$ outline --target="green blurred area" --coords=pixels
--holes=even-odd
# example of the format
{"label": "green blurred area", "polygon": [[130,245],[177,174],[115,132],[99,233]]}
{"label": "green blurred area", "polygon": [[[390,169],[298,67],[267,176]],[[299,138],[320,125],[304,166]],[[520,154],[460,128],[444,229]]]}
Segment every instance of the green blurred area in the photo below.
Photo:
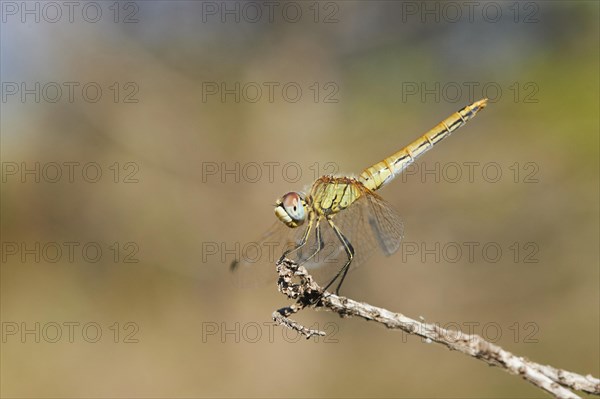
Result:
{"label": "green blurred area", "polygon": [[[454,111],[486,94],[481,89],[489,86],[490,105],[460,131],[419,160],[416,170],[385,187],[380,194],[403,216],[407,242],[432,248],[437,243],[496,243],[504,252],[497,263],[483,258],[479,249],[473,262],[464,255],[455,263],[426,254],[378,256],[349,275],[341,294],[428,321],[494,338],[503,348],[544,364],[598,377],[600,373],[599,200],[599,8],[597,2],[490,2],[504,14],[496,23],[481,16],[482,2],[472,21],[463,14],[458,20],[439,2],[429,2],[432,16],[408,13],[427,6],[417,2],[363,2],[293,3],[304,12],[297,24],[276,15],[273,23],[206,14],[206,4],[224,7],[223,2],[137,2],[136,23],[114,23],[108,3],[101,3],[105,14],[99,22],[24,23],[10,15],[2,27],[2,82],[97,82],[103,89],[102,101],[21,101],[18,95],[3,98],[1,114],[1,317],[3,332],[0,360],[1,396],[10,397],[545,397],[526,382],[472,359],[360,320],[343,319],[325,312],[304,312],[297,319],[331,331],[329,341],[310,342],[269,323],[272,311],[288,304],[273,284],[244,290],[233,285],[229,270],[235,248],[255,239],[274,222],[273,201],[288,191],[305,189],[332,163],[338,174],[356,174],[412,141]],[[98,163],[104,173],[98,183],[87,183],[78,173],[71,184],[65,175],[58,183],[7,174],[7,166],[56,162]],[[49,323],[99,323],[103,336],[94,344],[80,337],[35,343],[35,335],[6,334],[11,326],[34,328],[36,321],[42,328]],[[248,96],[206,96],[207,84],[296,84],[304,90],[298,102],[286,101],[278,88],[274,100],[248,101]],[[65,254],[55,263],[42,256],[6,253],[10,245],[79,242],[72,262]],[[478,164],[473,181],[421,173],[437,165],[439,171],[450,165]],[[103,251],[99,262],[87,261],[80,251],[86,243],[98,243]],[[494,162],[503,174],[496,183],[489,182],[481,168]],[[296,179],[282,173],[283,164],[297,162],[303,174]],[[242,173],[251,162],[262,166],[259,180]],[[277,163],[273,180],[268,180],[266,163]],[[524,262],[532,247],[536,263]],[[137,87],[132,104],[123,101]],[[118,82],[118,102],[110,86]],[[207,174],[208,167],[217,166],[218,174]],[[129,333],[138,343],[124,343]],[[323,24],[326,15],[338,20]],[[128,253],[138,263],[126,263]]]}

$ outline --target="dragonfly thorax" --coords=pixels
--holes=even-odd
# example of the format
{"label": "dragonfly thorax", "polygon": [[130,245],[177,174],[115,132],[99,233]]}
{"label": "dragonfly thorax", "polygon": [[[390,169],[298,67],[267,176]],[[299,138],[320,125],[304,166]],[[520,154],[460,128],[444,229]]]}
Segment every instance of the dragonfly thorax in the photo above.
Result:
{"label": "dragonfly thorax", "polygon": [[362,183],[353,178],[345,177],[323,176],[314,183],[310,193],[313,200],[312,206],[317,213],[323,215],[328,215],[337,213],[353,204],[362,194],[365,189]]}

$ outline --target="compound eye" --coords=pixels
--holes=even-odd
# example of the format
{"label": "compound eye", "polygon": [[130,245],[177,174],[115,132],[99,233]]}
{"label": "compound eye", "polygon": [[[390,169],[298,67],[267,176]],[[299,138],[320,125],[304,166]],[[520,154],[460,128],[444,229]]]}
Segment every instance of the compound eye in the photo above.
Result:
{"label": "compound eye", "polygon": [[286,213],[296,222],[303,222],[305,218],[305,212],[301,197],[298,193],[294,192],[290,192],[282,197],[282,205]]}

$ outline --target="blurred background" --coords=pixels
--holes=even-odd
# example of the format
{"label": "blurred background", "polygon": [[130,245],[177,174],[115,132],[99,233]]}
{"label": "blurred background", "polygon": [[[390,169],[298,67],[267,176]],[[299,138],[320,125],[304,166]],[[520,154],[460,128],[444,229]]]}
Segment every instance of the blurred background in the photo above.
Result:
{"label": "blurred background", "polygon": [[546,397],[526,382],[460,354],[363,320],[342,318],[328,312],[305,311],[296,318],[307,325],[327,330],[328,337],[307,341],[271,322],[271,312],[290,303],[272,283],[243,289],[234,284],[228,265],[274,222],[272,203],[285,192],[304,189],[323,173],[354,174],[400,149],[456,110],[486,95],[491,104],[464,128],[430,152],[380,193],[404,219],[405,235],[401,251],[390,257],[376,256],[348,276],[341,294],[455,330],[475,333],[531,360],[584,374],[600,375],[599,352],[599,5],[595,2],[358,2],[196,2],[138,1],[85,3],[2,2],[1,55],[2,100],[1,105],[1,396],[8,397],[439,397],[449,398]]}

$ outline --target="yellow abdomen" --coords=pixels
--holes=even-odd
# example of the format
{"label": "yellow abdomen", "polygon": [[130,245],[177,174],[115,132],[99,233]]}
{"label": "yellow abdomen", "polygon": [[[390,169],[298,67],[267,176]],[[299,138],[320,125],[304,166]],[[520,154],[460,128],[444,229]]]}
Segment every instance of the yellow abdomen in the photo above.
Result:
{"label": "yellow abdomen", "polygon": [[401,150],[370,167],[364,170],[359,177],[359,181],[368,189],[372,191],[377,190],[389,182],[400,173],[417,158],[426,152],[453,132],[463,126],[481,110],[487,105],[487,99],[482,99],[459,110],[441,122],[422,136]]}

